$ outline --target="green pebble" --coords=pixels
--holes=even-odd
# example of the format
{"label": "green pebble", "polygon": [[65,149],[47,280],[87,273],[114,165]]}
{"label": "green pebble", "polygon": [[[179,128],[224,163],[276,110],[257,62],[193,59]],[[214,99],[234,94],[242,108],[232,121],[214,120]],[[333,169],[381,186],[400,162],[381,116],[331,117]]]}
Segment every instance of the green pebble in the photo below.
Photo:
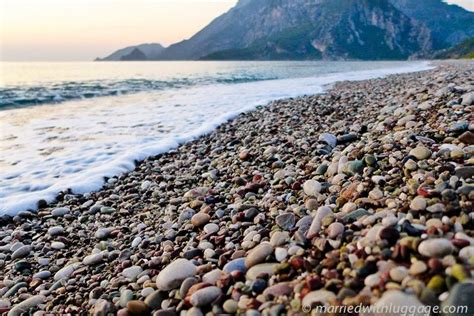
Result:
{"label": "green pebble", "polygon": [[459,264],[456,264],[452,266],[452,273],[451,273],[453,277],[462,282],[463,281],[469,277],[463,265]]}
{"label": "green pebble", "polygon": [[445,281],[442,276],[436,275],[432,277],[428,283],[427,287],[436,293],[438,293],[442,292],[444,287],[445,287]]}

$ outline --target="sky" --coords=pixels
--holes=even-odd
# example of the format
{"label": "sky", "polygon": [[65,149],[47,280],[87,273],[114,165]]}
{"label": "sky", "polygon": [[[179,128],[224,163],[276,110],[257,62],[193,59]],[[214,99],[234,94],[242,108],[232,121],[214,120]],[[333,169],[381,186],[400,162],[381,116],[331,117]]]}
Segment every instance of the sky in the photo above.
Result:
{"label": "sky", "polygon": [[[64,61],[91,60],[97,57],[103,57],[120,48],[131,45],[154,42],[168,45],[190,37],[209,23],[213,19],[233,7],[238,0],[0,0],[0,60],[19,61],[33,60],[38,61]],[[447,0],[447,2],[454,3],[474,11],[474,0]]]}

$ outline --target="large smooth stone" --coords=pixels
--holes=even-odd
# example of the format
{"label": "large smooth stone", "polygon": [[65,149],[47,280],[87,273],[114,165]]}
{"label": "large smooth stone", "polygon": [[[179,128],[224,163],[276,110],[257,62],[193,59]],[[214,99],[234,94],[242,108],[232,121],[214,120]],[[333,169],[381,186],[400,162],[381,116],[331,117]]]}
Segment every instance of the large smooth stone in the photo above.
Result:
{"label": "large smooth stone", "polygon": [[303,185],[303,190],[306,195],[314,197],[318,196],[318,195],[321,190],[321,185],[318,181],[314,180],[307,180]]}
{"label": "large smooth stone", "polygon": [[177,288],[181,285],[182,281],[189,277],[194,276],[197,270],[195,265],[188,260],[183,258],[180,258],[171,263],[165,268],[160,272],[156,280],[156,285],[159,290],[166,291]]}
{"label": "large smooth stone", "polygon": [[193,306],[198,307],[202,307],[208,305],[212,303],[222,294],[222,290],[219,288],[215,286],[209,286],[196,291],[196,292],[192,294],[190,298],[190,302]]}
{"label": "large smooth stone", "polygon": [[422,255],[426,257],[443,257],[452,253],[454,249],[454,247],[450,241],[446,239],[440,238],[430,239],[422,241],[418,247],[418,252]]}
{"label": "large smooth stone", "polygon": [[[474,311],[474,280],[470,280],[462,283],[458,283],[451,289],[448,297],[442,304],[442,308],[452,306],[460,306],[467,307],[467,311],[472,315],[472,311]],[[442,315],[449,316],[459,316],[463,315],[464,316],[469,314],[459,311],[456,313],[445,313]]]}
{"label": "large smooth stone", "polygon": [[257,264],[264,262],[267,257],[273,253],[273,247],[271,244],[267,243],[262,243],[251,250],[247,255],[245,260],[245,264],[247,268],[249,268]]}
{"label": "large smooth stone", "polygon": [[68,278],[80,265],[80,263],[73,263],[64,267],[58,271],[56,273],[54,276],[54,280],[57,281],[59,280]]}
{"label": "large smooth stone", "polygon": [[10,316],[18,316],[29,311],[30,309],[42,304],[46,301],[46,297],[42,295],[35,295],[23,301],[15,306],[9,311],[7,315]]}
{"label": "large smooth stone", "polygon": [[[402,309],[406,309],[409,311],[415,311],[409,315],[420,316],[425,315],[424,310],[425,305],[424,305],[413,295],[409,295],[397,290],[391,290],[384,293],[381,299],[378,300],[374,305],[375,311],[379,311],[379,312],[368,314],[360,314],[366,316],[370,315],[385,316],[400,316],[400,312]],[[387,308],[391,308],[393,312],[390,313],[390,310],[386,310]],[[399,311],[396,313],[393,311]]]}

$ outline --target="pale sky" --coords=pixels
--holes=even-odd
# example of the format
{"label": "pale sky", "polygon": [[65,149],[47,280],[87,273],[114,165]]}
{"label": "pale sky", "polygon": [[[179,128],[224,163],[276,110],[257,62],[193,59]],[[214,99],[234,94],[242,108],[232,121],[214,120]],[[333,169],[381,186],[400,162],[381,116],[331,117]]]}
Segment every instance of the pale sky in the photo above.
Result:
{"label": "pale sky", "polygon": [[[30,60],[56,60],[60,61],[89,60],[107,55],[117,49],[136,44],[155,42],[168,45],[190,37],[209,23],[212,19],[229,10],[238,0],[0,0],[0,60],[13,60],[17,61]],[[456,3],[474,11],[474,0],[447,0],[451,3]]]}

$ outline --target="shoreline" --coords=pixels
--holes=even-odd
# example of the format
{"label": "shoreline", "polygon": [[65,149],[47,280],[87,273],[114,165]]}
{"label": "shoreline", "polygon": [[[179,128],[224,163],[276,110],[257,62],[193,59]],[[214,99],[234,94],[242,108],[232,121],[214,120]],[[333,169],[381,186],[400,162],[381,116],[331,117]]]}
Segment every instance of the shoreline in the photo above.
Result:
{"label": "shoreline", "polygon": [[28,304],[19,303],[26,300],[34,310],[101,315],[109,311],[125,315],[174,315],[186,311],[185,315],[201,315],[206,312],[255,315],[300,314],[303,307],[321,303],[331,305],[384,304],[437,305],[441,296],[447,303],[462,304],[459,291],[474,293],[473,285],[464,281],[471,279],[474,270],[473,165],[473,96],[462,97],[474,92],[474,63],[448,62],[433,70],[389,76],[381,79],[336,83],[323,94],[276,101],[265,107],[239,115],[210,133],[169,152],[143,160],[129,173],[112,179],[99,191],[84,195],[63,195],[58,203],[41,209],[37,213],[21,212],[12,220],[0,221],[0,266],[4,276],[0,282],[0,311],[18,312]]}
{"label": "shoreline", "polygon": [[[255,110],[256,106],[264,106],[275,101],[307,95],[322,94],[335,83],[341,81],[357,81],[384,77],[393,74],[416,72],[432,69],[431,65],[427,62],[416,62],[393,66],[362,70],[354,69],[341,72],[323,74],[315,77],[301,78],[291,78],[275,80],[250,82],[241,84],[226,86],[195,87],[181,93],[175,92],[179,95],[188,93],[188,97],[184,96],[184,100],[177,99],[178,104],[182,102],[191,102],[192,106],[201,107],[206,104],[204,99],[199,105],[188,99],[190,94],[221,93],[223,98],[227,98],[229,93],[234,98],[241,98],[240,102],[230,102],[236,104],[224,104],[232,107],[215,111],[216,115],[186,132],[173,131],[176,135],[172,137],[159,133],[154,141],[149,141],[143,146],[138,142],[128,142],[129,150],[114,152],[113,159],[101,164],[78,164],[83,170],[77,173],[62,173],[62,167],[56,172],[50,169],[55,166],[45,166],[37,169],[28,158],[22,168],[13,168],[12,174],[24,174],[16,181],[10,181],[9,177],[5,177],[6,184],[4,188],[9,193],[0,198],[0,214],[14,215],[19,211],[29,210],[34,211],[38,209],[38,200],[43,207],[48,203],[53,204],[59,194],[67,190],[74,194],[83,194],[97,191],[101,189],[104,183],[104,177],[114,177],[132,171],[135,167],[136,163],[152,156],[164,153],[171,149],[175,149],[184,143],[191,141],[214,131],[216,127],[227,122],[240,114]],[[39,190],[25,191],[17,191],[15,186],[24,187],[37,182],[42,184],[43,188]],[[67,162],[74,159],[74,156],[59,157],[56,166],[63,166],[75,168]],[[30,116],[38,115],[39,107],[32,107],[21,111],[31,111]],[[207,102],[219,107],[223,107],[218,97]],[[86,153],[84,160],[94,159],[95,155],[102,152]],[[6,152],[12,156],[19,156],[31,154],[27,152]],[[84,108],[84,121],[94,120]],[[239,89],[247,89],[247,97],[239,95]],[[44,105],[47,110],[55,111],[53,105]],[[43,179],[37,178],[36,173],[43,174]],[[19,136],[19,131],[13,130],[13,135]],[[56,133],[51,133],[48,137],[57,137]],[[43,141],[34,137],[31,141]],[[107,145],[99,142],[95,146]],[[122,99],[114,101],[122,104]],[[61,119],[53,116],[52,120]],[[214,112],[211,106],[208,111]],[[47,124],[53,124],[46,119]],[[22,146],[29,146],[24,142]],[[57,146],[63,146],[60,142]]]}

